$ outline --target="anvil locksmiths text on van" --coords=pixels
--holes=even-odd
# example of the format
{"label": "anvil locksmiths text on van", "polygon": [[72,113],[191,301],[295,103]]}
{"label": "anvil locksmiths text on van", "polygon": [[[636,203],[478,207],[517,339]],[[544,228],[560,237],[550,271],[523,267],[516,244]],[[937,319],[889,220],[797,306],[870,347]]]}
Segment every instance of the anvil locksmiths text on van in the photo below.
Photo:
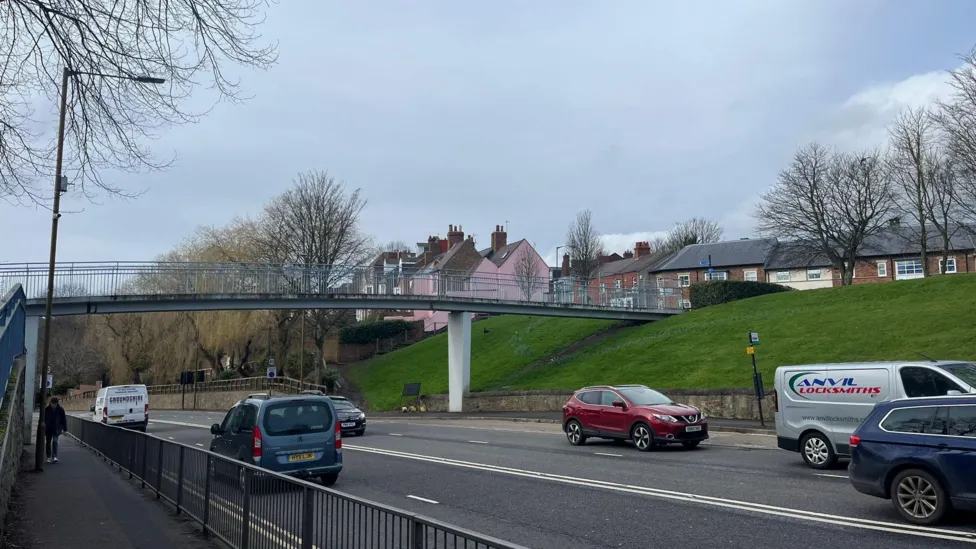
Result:
{"label": "anvil locksmiths text on van", "polygon": [[800,365],[777,368],[775,375],[775,398],[778,447],[800,453],[810,468],[825,469],[832,467],[838,458],[850,456],[849,437],[870,413],[876,404],[902,398],[915,398],[976,393],[976,364],[969,361],[921,361]]}

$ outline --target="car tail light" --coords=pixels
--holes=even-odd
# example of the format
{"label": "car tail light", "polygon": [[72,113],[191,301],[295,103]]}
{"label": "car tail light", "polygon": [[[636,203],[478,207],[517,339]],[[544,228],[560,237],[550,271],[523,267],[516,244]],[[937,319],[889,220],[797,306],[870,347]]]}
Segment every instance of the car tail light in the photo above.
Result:
{"label": "car tail light", "polygon": [[337,450],[342,448],[342,439],[341,422],[337,421],[335,428],[335,449]]}
{"label": "car tail light", "polygon": [[145,404],[144,411],[147,420],[148,420],[149,414],[149,405],[147,404]]}
{"label": "car tail light", "polygon": [[106,424],[108,423],[108,416],[109,414],[108,407],[104,407],[103,410],[103,418],[102,422]]}
{"label": "car tail light", "polygon": [[853,448],[858,447],[861,441],[860,437],[855,435],[851,435],[849,441],[850,447]]}
{"label": "car tail light", "polygon": [[260,430],[256,425],[253,429],[252,440],[252,456],[256,458],[262,457],[262,435]]}

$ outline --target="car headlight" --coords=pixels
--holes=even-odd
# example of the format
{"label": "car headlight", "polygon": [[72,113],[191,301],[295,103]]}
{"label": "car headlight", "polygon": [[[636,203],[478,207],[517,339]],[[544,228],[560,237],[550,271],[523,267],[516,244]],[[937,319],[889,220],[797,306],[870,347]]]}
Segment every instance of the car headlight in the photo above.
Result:
{"label": "car headlight", "polygon": [[358,416],[358,419],[362,420],[366,418],[365,413],[360,412]]}
{"label": "car headlight", "polygon": [[672,423],[677,423],[678,421],[677,419],[670,415],[653,414],[653,417],[661,421]]}

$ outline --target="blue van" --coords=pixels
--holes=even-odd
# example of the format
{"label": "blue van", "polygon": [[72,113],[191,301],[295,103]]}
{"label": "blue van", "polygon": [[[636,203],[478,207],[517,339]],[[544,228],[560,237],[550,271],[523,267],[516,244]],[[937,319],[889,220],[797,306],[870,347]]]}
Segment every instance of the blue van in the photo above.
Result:
{"label": "blue van", "polygon": [[276,472],[301,478],[319,478],[327,487],[335,484],[342,469],[341,429],[337,412],[331,400],[327,397],[310,395],[252,398],[238,402],[227,414],[221,424],[211,426],[212,439],[210,449],[217,454]]}
{"label": "blue van", "polygon": [[878,404],[850,438],[851,454],[849,477],[854,488],[863,493],[890,500],[903,519],[914,524],[931,525],[940,521],[953,509],[976,511],[976,437],[976,396],[949,396],[895,400]]}

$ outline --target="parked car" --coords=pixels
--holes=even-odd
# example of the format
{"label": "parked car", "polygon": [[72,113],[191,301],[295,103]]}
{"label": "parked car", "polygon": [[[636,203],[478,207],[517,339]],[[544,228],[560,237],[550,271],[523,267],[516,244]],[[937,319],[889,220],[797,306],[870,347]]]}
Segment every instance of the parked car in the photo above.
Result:
{"label": "parked car", "polygon": [[95,404],[90,408],[93,421],[115,426],[134,429],[146,432],[149,421],[149,396],[145,385],[118,385],[102,388],[97,392]]}
{"label": "parked car", "polygon": [[976,426],[976,396],[955,396],[896,400],[879,404],[850,437],[851,459],[848,476],[855,489],[866,494],[891,500],[896,510],[906,521],[921,525],[931,525],[940,521],[953,509],[976,510]]}
{"label": "parked car", "polygon": [[366,428],[366,414],[361,410],[351,401],[347,398],[341,396],[333,395],[328,397],[334,404],[339,417],[341,429],[343,433],[351,433],[356,436],[361,436],[365,434]]}
{"label": "parked car", "polygon": [[229,411],[222,422],[211,427],[212,438],[210,450],[225,457],[280,473],[303,478],[319,478],[324,485],[331,485],[336,482],[343,466],[340,419],[335,406],[330,398],[310,395],[295,395],[241,400]]}
{"label": "parked car", "polygon": [[649,451],[655,447],[680,442],[685,448],[692,449],[708,438],[708,424],[704,414],[698,408],[676,403],[664,395],[643,385],[589,386],[579,390],[563,405],[563,429],[571,445],[583,445],[589,437],[622,440],[631,440],[639,451]]}
{"label": "parked car", "polygon": [[775,392],[774,404],[778,447],[782,449],[799,453],[810,468],[829,469],[840,459],[850,456],[848,440],[855,428],[863,422],[877,403],[903,398],[917,398],[976,393],[976,363],[960,361],[921,361],[821,364],[777,367],[774,380]]}

